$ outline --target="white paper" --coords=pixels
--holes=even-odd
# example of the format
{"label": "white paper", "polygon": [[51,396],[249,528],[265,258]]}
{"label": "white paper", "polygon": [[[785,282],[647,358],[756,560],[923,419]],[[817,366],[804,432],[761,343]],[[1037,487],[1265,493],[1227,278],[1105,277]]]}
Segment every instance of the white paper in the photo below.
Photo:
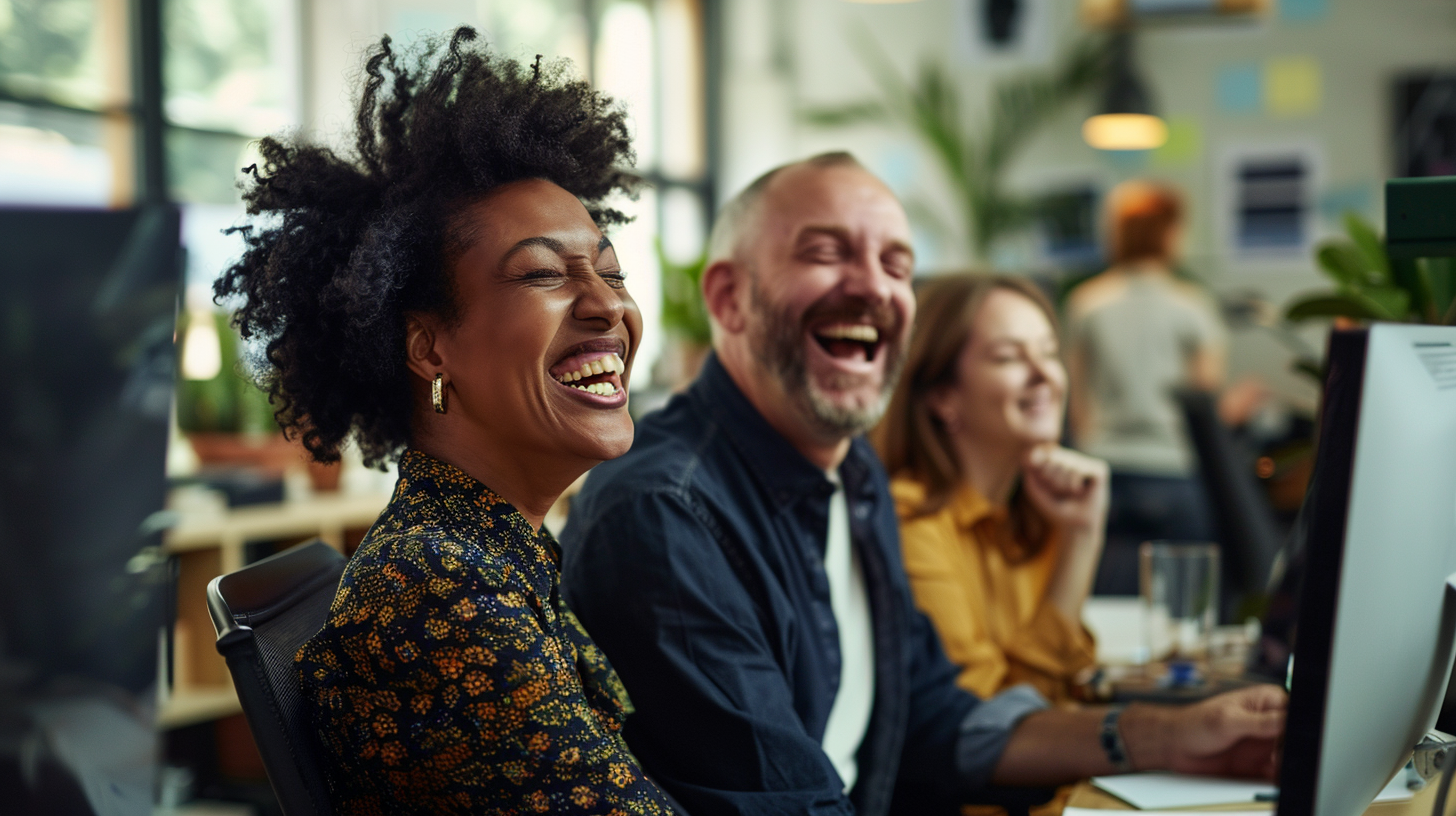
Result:
{"label": "white paper", "polygon": [[[1097,777],[1092,780],[1094,785],[1143,811],[1191,808],[1247,803],[1255,804],[1257,795],[1271,796],[1277,793],[1277,786],[1266,783],[1167,773],[1140,773],[1114,776]],[[1408,800],[1414,794],[1407,788],[1405,772],[1401,771],[1376,795],[1375,803]],[[1086,809],[1067,808],[1064,816],[1087,816],[1091,813],[1073,813]],[[1223,816],[1235,816],[1246,812],[1223,811]],[[1267,810],[1249,811],[1267,816]]]}
{"label": "white paper", "polygon": [[1168,773],[1138,773],[1124,775],[1097,777],[1092,780],[1094,785],[1141,810],[1160,810],[1246,803],[1255,804],[1257,795],[1273,796],[1277,791],[1277,787],[1269,783]]}

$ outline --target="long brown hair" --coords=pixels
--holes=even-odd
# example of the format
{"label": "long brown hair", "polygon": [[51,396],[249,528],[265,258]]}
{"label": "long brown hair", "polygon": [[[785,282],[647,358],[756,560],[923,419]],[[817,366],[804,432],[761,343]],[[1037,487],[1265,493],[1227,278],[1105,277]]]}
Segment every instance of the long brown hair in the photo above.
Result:
{"label": "long brown hair", "polygon": [[[934,278],[918,290],[916,317],[904,370],[881,423],[871,435],[889,474],[912,478],[924,486],[926,498],[910,513],[912,518],[936,513],[946,505],[963,477],[948,430],[930,406],[930,395],[937,389],[955,384],[958,358],[970,338],[976,316],[989,294],[1004,289],[1025,297],[1039,307],[1057,332],[1056,312],[1044,293],[1034,283],[1022,278],[989,274],[957,273]],[[1014,536],[1022,557],[1033,557],[1044,545],[1049,531],[1046,522],[1035,512],[1018,484],[1011,501],[1010,514]]]}

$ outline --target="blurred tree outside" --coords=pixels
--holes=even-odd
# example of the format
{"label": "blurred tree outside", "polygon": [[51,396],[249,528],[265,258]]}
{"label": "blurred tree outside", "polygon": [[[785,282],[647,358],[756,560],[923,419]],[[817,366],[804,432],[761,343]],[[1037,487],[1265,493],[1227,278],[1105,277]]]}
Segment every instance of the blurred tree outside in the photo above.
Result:
{"label": "blurred tree outside", "polygon": [[106,101],[101,50],[97,41],[102,35],[97,22],[100,16],[97,0],[0,0],[0,90],[13,97],[40,99],[74,107],[97,109]]}

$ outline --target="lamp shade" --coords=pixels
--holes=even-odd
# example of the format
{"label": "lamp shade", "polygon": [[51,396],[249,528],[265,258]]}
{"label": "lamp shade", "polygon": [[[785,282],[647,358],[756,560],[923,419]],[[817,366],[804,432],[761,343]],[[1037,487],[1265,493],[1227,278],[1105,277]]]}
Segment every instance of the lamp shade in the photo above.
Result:
{"label": "lamp shade", "polygon": [[1106,88],[1099,111],[1084,122],[1082,130],[1084,140],[1092,147],[1104,150],[1146,150],[1162,146],[1167,141],[1167,126],[1155,113],[1150,97],[1133,64],[1131,34],[1124,31],[1115,35],[1110,79]]}
{"label": "lamp shade", "polygon": [[1167,141],[1168,129],[1163,120],[1155,115],[1136,113],[1106,113],[1092,116],[1083,123],[1082,134],[1085,142],[1096,149],[1107,150],[1145,150],[1159,148]]}

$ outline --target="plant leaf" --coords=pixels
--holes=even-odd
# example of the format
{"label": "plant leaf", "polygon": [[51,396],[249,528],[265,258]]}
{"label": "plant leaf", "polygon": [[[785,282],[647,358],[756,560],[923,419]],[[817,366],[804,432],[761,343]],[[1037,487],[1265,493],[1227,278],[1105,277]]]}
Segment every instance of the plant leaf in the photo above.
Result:
{"label": "plant leaf", "polygon": [[1317,383],[1322,385],[1325,379],[1325,373],[1323,365],[1314,359],[1308,358],[1295,359],[1291,364],[1291,369],[1296,372],[1305,374],[1314,379]]}
{"label": "plant leaf", "polygon": [[1346,293],[1356,299],[1364,301],[1368,309],[1376,319],[1391,321],[1404,321],[1408,318],[1411,300],[1411,296],[1408,291],[1392,286],[1368,287]]}
{"label": "plant leaf", "polygon": [[1363,257],[1366,267],[1377,275],[1369,281],[1378,285],[1389,284],[1392,280],[1391,268],[1383,241],[1372,226],[1356,213],[1346,212],[1344,218],[1345,230]]}
{"label": "plant leaf", "polygon": [[812,107],[799,110],[799,118],[808,124],[819,127],[844,127],[862,124],[881,124],[894,120],[891,114],[882,103],[868,101],[834,107]]}
{"label": "plant leaf", "polygon": [[1365,284],[1369,276],[1369,270],[1363,254],[1356,245],[1351,242],[1336,239],[1325,242],[1319,246],[1316,257],[1320,267],[1340,287],[1357,288]]}
{"label": "plant leaf", "polygon": [[1419,275],[1427,295],[1425,322],[1435,324],[1443,324],[1452,322],[1446,315],[1456,308],[1456,258],[1421,258],[1416,261]]}
{"label": "plant leaf", "polygon": [[1285,319],[1294,322],[1310,319],[1340,316],[1361,319],[1381,319],[1377,314],[1373,313],[1366,302],[1344,293],[1326,294],[1322,293],[1301,298],[1290,305],[1285,311]]}

